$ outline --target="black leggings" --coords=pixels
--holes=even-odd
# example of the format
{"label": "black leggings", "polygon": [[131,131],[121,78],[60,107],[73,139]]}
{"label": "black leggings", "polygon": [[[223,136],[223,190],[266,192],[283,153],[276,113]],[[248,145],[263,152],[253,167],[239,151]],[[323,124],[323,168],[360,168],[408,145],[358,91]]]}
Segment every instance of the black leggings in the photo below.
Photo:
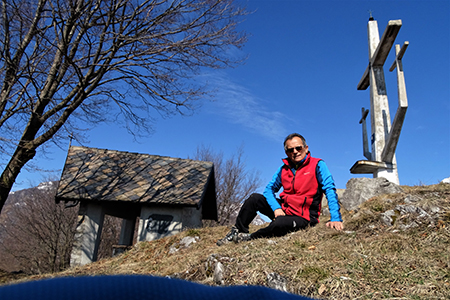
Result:
{"label": "black leggings", "polygon": [[249,233],[249,225],[259,212],[265,215],[273,221],[268,226],[257,231],[251,234],[251,239],[267,237],[278,237],[297,230],[304,229],[309,226],[313,226],[318,222],[310,222],[299,216],[282,216],[275,218],[274,213],[264,196],[260,194],[254,193],[246,200],[241,208],[237,218],[235,226],[241,232]]}

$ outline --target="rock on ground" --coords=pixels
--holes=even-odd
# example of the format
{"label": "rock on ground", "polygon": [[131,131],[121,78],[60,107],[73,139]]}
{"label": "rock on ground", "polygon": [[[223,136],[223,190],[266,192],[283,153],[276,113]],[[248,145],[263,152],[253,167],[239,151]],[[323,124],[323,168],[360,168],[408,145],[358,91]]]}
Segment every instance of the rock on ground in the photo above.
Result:
{"label": "rock on ground", "polygon": [[346,185],[346,189],[341,199],[341,205],[348,211],[356,209],[359,205],[373,197],[384,194],[402,193],[403,189],[398,185],[393,183],[382,177],[377,178],[353,178],[348,181]]}

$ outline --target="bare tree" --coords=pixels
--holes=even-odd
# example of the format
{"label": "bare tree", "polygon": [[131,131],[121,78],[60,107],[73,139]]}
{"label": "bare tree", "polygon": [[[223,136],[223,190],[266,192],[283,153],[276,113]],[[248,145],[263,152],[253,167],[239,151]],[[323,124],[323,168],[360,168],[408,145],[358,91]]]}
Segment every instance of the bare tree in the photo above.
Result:
{"label": "bare tree", "polygon": [[35,156],[37,148],[51,141],[56,142],[73,132],[76,140],[82,140],[81,127],[104,121],[119,121],[135,136],[151,132],[152,115],[156,112],[165,116],[174,113],[188,113],[193,107],[194,101],[204,96],[209,90],[194,77],[206,68],[222,68],[234,66],[242,60],[236,56],[233,47],[240,47],[246,42],[246,36],[235,29],[245,11],[235,5],[232,0],[32,0],[1,0],[0,29],[0,76],[2,80],[0,90],[0,153],[5,162],[0,179],[0,212],[20,170]]}
{"label": "bare tree", "polygon": [[[218,203],[218,225],[230,225],[234,223],[237,216],[236,214],[241,206],[243,201],[246,199],[260,187],[261,181],[259,173],[255,171],[248,171],[245,163],[243,159],[243,147],[238,148],[235,154],[224,161],[223,153],[216,153],[211,148],[203,146],[198,147],[192,159],[206,161],[210,161],[214,163],[217,201]],[[206,221],[208,226],[214,225],[212,222]]]}
{"label": "bare tree", "polygon": [[[55,203],[54,199],[56,192],[57,181],[42,183],[37,187],[19,191],[11,194],[5,206],[5,212],[0,217],[0,268],[9,271],[21,271],[30,274],[57,272],[69,267],[76,226],[78,206],[67,207],[62,203]],[[118,243],[123,220],[106,214],[103,227],[98,255],[98,259],[111,257],[113,253],[113,246]]]}
{"label": "bare tree", "polygon": [[22,271],[33,274],[51,272],[56,272],[64,269],[69,266],[71,250],[72,248],[77,218],[77,210],[75,207],[71,208],[65,208],[63,204],[56,204],[54,200],[56,189],[56,182],[53,187],[47,188],[35,188],[29,189],[19,195],[19,199],[14,198],[12,207],[7,214],[2,215],[0,226],[1,234],[1,242],[0,249],[2,260],[2,264],[8,263],[13,264]]}

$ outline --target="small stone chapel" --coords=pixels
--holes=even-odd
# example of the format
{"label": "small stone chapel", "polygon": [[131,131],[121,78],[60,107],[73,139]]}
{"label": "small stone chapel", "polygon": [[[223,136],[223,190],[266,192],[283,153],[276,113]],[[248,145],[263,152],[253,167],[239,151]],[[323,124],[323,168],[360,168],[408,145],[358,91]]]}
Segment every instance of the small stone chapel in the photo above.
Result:
{"label": "small stone chapel", "polygon": [[103,149],[70,146],[56,196],[56,202],[62,201],[69,205],[79,205],[78,221],[74,245],[71,256],[71,266],[85,265],[96,260],[104,218],[105,214],[123,219],[119,245],[132,246],[137,217],[139,218],[137,241],[149,241],[175,234],[187,228],[202,227],[202,219],[217,220],[217,208],[215,188],[214,166],[212,162],[199,161]]}

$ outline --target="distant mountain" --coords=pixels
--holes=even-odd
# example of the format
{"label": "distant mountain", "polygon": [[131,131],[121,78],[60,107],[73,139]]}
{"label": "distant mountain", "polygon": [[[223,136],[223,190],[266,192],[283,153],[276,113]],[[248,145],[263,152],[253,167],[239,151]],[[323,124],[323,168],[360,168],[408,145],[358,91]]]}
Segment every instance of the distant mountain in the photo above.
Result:
{"label": "distant mountain", "polygon": [[27,201],[32,201],[36,193],[35,191],[55,191],[58,185],[58,181],[51,181],[49,182],[44,182],[35,187],[20,190],[8,193],[9,194],[2,212],[0,216],[0,223],[2,220],[2,215],[11,213],[11,209],[16,206],[26,205]]}
{"label": "distant mountain", "polygon": [[6,248],[0,248],[0,265],[2,269],[9,271],[17,271],[22,270],[19,263],[15,260],[14,255],[8,254],[11,249],[16,249],[15,247],[11,248],[9,246],[15,244],[11,237],[18,238],[17,234],[21,230],[16,228],[23,228],[17,224],[23,224],[23,214],[34,210],[34,204],[43,199],[43,196],[52,197],[56,191],[58,181],[54,181],[52,182],[44,182],[35,187],[25,189],[12,192],[9,194],[0,216],[0,244],[6,246]]}
{"label": "distant mountain", "polygon": [[51,181],[49,182],[44,182],[35,187],[20,190],[12,192],[10,192],[0,215],[0,223],[4,221],[7,215],[10,217],[14,207],[26,205],[27,202],[33,200],[36,190],[42,191],[45,190],[51,191],[56,189],[59,181]]}

